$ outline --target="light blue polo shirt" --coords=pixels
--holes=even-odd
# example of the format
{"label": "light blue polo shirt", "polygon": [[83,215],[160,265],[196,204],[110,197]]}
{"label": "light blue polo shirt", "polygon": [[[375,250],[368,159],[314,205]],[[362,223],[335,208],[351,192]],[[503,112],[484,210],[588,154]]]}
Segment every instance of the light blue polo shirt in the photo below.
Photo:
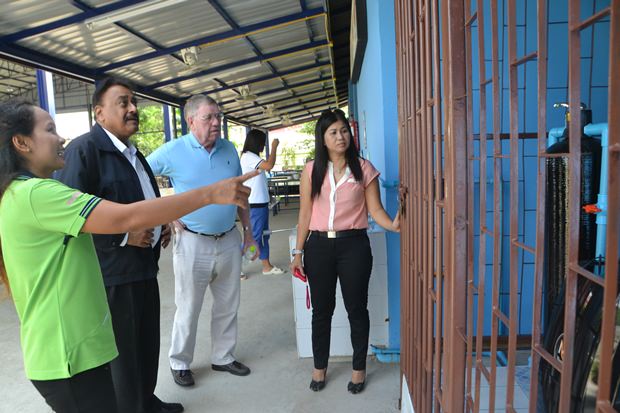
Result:
{"label": "light blue polo shirt", "polygon": [[[146,158],[154,174],[169,177],[176,193],[181,193],[225,179],[241,175],[241,169],[239,157],[233,144],[226,140],[218,138],[210,153],[199,143],[193,134],[189,133],[160,147]],[[238,208],[234,205],[209,205],[182,217],[183,223],[190,229],[194,231],[209,234],[215,234],[227,231],[233,227]]]}

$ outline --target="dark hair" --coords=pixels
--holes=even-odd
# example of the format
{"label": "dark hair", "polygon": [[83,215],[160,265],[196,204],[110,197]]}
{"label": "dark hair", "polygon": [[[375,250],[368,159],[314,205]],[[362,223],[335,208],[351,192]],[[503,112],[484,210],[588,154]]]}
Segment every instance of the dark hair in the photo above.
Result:
{"label": "dark hair", "polygon": [[93,108],[98,105],[101,105],[101,101],[103,96],[107,90],[114,86],[121,86],[125,87],[130,90],[134,90],[134,86],[130,82],[120,78],[116,77],[107,77],[95,83],[95,90],[92,97],[92,104]]}
{"label": "dark hair", "polygon": [[[34,105],[26,100],[20,99],[12,99],[0,104],[0,203],[7,188],[24,167],[23,162],[16,150],[12,142],[13,136],[18,135],[31,136],[33,132],[35,124],[35,119]],[[1,239],[0,241],[0,283],[4,283],[10,293],[10,291],[1,249]]]}
{"label": "dark hair", "polygon": [[247,134],[243,148],[241,153],[247,152],[251,152],[258,155],[262,152],[265,147],[266,143],[266,134],[258,129],[252,129]]}
{"label": "dark hair", "polygon": [[352,139],[353,138],[350,126],[345,114],[341,109],[323,111],[317,121],[315,131],[315,158],[311,177],[312,185],[311,197],[314,198],[320,195],[321,189],[327,172],[327,168],[329,157],[327,149],[324,142],[324,135],[330,125],[338,121],[342,121],[345,125],[351,137],[351,141],[345,153],[346,163],[357,181],[362,181],[363,177],[358,150]]}

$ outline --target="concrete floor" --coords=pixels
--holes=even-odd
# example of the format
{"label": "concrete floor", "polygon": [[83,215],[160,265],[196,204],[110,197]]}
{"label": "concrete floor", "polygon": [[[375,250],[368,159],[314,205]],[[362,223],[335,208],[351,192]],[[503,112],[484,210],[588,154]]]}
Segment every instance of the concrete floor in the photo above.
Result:
{"label": "concrete floor", "polygon": [[[349,412],[380,413],[397,412],[400,387],[398,364],[382,364],[369,357],[367,387],[363,393],[353,396],[345,390],[350,377],[350,359],[332,360],[328,369],[326,389],[317,394],[308,389],[312,365],[312,359],[299,359],[297,355],[290,274],[275,276],[262,276],[258,262],[244,268],[250,279],[242,282],[241,305],[239,316],[239,338],[235,356],[252,369],[252,374],[246,377],[238,377],[225,373],[212,371],[210,367],[210,344],[209,329],[211,298],[208,293],[200,320],[195,359],[191,369],[195,372],[196,385],[190,389],[177,386],[170,376],[167,354],[174,311],[172,266],[171,252],[169,248],[162,253],[159,278],[161,297],[161,345],[159,378],[156,393],[162,400],[182,402],[187,413],[203,412],[232,413],[236,412],[299,413]],[[2,298],[0,304],[0,413],[38,413],[51,411],[36,390],[25,377],[19,340],[18,323],[14,307],[10,299]],[[288,232],[272,234],[271,249],[272,262],[285,269],[289,265]],[[272,229],[291,228],[296,224],[298,210],[290,205],[270,220]]]}

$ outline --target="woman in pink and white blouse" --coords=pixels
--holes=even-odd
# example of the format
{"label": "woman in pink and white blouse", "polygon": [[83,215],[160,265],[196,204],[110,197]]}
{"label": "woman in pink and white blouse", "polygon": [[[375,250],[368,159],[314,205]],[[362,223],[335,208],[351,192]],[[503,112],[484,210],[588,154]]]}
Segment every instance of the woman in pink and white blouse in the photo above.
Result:
{"label": "woman in pink and white blouse", "polygon": [[340,110],[328,111],[322,113],[316,124],[315,136],[316,160],[308,162],[303,172],[300,184],[301,201],[297,232],[296,248],[292,251],[293,260],[290,266],[293,273],[297,270],[307,276],[311,292],[312,310],[312,338],[314,365],[310,389],[316,392],[324,388],[329,353],[332,315],[335,307],[336,283],[339,278],[343,297],[350,324],[353,351],[352,376],[347,388],[350,393],[357,394],[364,389],[366,374],[366,357],[369,337],[368,290],[373,258],[367,233],[369,213],[379,225],[390,231],[399,232],[399,216],[392,220],[382,206],[378,181],[379,173],[369,161],[361,158],[352,140],[351,129],[344,113]]}

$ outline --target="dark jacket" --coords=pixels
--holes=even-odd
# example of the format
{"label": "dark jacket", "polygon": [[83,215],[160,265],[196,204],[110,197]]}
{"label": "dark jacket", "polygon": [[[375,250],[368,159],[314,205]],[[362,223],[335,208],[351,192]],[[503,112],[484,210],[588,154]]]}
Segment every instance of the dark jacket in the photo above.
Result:
{"label": "dark jacket", "polygon": [[[145,199],[137,173],[125,156],[117,149],[101,126],[95,124],[91,131],[71,141],[65,151],[65,168],[55,173],[56,179],[83,192],[95,195],[107,200],[122,203],[131,203]],[[126,234],[116,235],[93,235],[94,242],[106,287],[154,278],[157,276],[160,250],[160,241],[154,248],[140,248],[127,245],[123,247],[119,246]],[[160,194],[151,169],[142,154],[138,151],[137,156],[148,174],[157,198]]]}

